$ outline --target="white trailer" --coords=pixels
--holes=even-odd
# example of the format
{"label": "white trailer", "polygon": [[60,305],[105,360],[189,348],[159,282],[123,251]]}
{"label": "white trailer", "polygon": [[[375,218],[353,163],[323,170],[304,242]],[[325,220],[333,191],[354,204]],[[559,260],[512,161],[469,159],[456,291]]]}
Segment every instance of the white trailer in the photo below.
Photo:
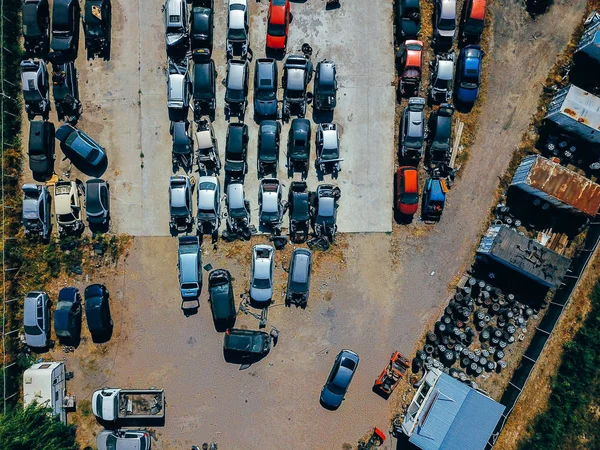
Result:
{"label": "white trailer", "polygon": [[43,362],[35,364],[25,371],[23,375],[23,388],[24,396],[23,403],[25,407],[35,402],[39,405],[50,407],[54,416],[59,416],[63,423],[67,423],[67,416],[64,404],[66,393],[66,378],[64,362]]}

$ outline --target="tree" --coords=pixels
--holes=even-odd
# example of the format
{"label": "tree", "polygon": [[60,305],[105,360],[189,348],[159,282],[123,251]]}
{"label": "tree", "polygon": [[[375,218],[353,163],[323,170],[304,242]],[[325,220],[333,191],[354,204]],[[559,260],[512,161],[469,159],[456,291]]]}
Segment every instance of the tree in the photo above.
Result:
{"label": "tree", "polygon": [[64,424],[50,414],[50,409],[30,404],[27,408],[23,409],[17,407],[0,416],[0,449],[7,450],[78,450],[75,440],[74,426]]}

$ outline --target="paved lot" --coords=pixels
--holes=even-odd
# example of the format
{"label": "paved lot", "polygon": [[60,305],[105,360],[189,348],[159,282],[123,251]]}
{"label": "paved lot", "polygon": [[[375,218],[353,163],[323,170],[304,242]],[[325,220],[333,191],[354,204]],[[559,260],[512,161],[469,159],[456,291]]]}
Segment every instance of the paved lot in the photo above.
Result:
{"label": "paved lot", "polygon": [[[113,48],[111,62],[78,60],[80,88],[84,111],[80,127],[106,147],[109,155],[109,168],[105,177],[112,183],[113,231],[139,236],[168,236],[168,179],[171,174],[170,134],[166,103],[164,28],[161,0],[140,2],[114,1]],[[342,199],[338,217],[340,232],[390,232],[392,225],[392,191],[394,95],[391,32],[391,3],[379,0],[365,10],[355,2],[348,2],[341,10],[325,11],[323,2],[293,3],[293,19],[287,51],[299,53],[302,43],[307,42],[312,46],[314,64],[324,58],[334,59],[338,67],[338,103],[334,119],[341,128],[342,171],[335,182],[342,188]],[[217,65],[217,112],[214,126],[223,161],[227,124],[223,113],[225,88],[222,83],[227,72],[224,46],[226,27],[226,0],[216,0],[214,59]],[[258,179],[256,175],[256,156],[258,126],[253,120],[252,94],[244,121],[249,125],[249,172],[246,178],[246,195],[251,203],[254,224],[258,222]],[[265,38],[268,3],[250,1],[251,43],[255,58],[264,57]],[[282,148],[278,177],[289,187],[285,165],[285,146],[290,123],[282,127]],[[314,190],[319,182],[312,164],[308,180],[310,190]],[[313,122],[312,160],[315,158],[314,139],[316,126]],[[313,109],[309,106],[306,117],[311,118]],[[279,61],[280,78],[284,61]],[[331,182],[331,176],[326,176],[323,182]],[[219,178],[224,183],[224,173]]]}

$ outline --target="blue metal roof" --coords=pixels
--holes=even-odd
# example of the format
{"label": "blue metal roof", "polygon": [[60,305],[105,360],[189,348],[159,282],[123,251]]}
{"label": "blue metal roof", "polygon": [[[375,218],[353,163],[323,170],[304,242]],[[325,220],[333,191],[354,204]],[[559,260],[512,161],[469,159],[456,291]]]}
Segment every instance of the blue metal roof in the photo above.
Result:
{"label": "blue metal roof", "polygon": [[435,385],[431,394],[419,417],[417,425],[409,441],[423,450],[483,450],[504,410],[504,406],[446,374],[442,373]]}

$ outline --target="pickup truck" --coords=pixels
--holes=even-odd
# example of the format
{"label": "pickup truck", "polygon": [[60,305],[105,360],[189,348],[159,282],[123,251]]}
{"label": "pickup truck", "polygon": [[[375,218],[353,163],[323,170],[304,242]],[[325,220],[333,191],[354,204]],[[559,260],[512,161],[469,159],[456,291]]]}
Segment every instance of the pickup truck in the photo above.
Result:
{"label": "pickup truck", "polygon": [[164,390],[160,389],[148,389],[144,390],[134,389],[104,388],[94,392],[92,398],[92,410],[94,415],[101,420],[108,422],[116,422],[117,420],[138,419],[160,419],[164,418],[165,412],[165,401]]}

